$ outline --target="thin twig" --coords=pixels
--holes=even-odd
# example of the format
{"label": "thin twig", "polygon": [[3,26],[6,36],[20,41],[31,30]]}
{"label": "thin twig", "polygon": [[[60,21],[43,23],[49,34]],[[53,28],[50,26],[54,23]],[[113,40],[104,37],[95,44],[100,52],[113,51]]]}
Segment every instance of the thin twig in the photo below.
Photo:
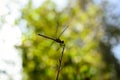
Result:
{"label": "thin twig", "polygon": [[59,80],[59,76],[61,69],[62,61],[64,53],[65,45],[65,43],[63,46],[61,55],[59,59],[58,72],[57,73],[56,80]]}

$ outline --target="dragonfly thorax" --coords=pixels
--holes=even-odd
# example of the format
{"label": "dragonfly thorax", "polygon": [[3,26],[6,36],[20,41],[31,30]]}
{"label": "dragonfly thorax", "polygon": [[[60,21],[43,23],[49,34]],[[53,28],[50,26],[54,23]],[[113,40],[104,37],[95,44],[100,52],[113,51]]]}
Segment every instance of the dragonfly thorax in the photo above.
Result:
{"label": "dragonfly thorax", "polygon": [[59,39],[59,38],[55,40],[57,41],[56,42],[63,44],[64,42],[65,41]]}

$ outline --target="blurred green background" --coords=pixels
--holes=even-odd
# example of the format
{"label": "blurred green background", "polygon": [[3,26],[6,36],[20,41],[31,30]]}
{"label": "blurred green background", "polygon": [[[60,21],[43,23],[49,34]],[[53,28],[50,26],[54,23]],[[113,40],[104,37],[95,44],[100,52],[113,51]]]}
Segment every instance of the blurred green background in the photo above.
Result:
{"label": "blurred green background", "polygon": [[[60,34],[60,33],[65,27],[67,25],[69,26],[67,30],[62,35],[61,39],[65,41],[66,47],[64,54],[62,68],[59,79],[62,80],[118,80],[120,79],[119,75],[120,71],[120,68],[115,58],[112,54],[111,50],[110,38],[119,35],[119,29],[116,29],[116,27],[110,27],[105,23],[104,14],[103,10],[92,2],[93,1],[87,0],[77,0],[75,1],[69,0],[68,3],[65,8],[61,9],[62,10],[57,9],[57,5],[52,1],[50,0],[46,0],[41,6],[36,8],[32,8],[32,1],[29,1],[28,5],[24,8],[22,10],[22,19],[25,19],[27,22],[27,32],[24,33],[23,38],[23,42],[21,46],[22,51],[23,65],[24,80],[55,80],[56,75],[57,73],[57,69],[56,67],[58,63],[58,59],[60,55],[60,51],[56,51],[60,44],[55,44],[51,46],[50,45],[52,41],[47,39],[45,39],[37,35],[39,33],[45,34],[45,35],[53,37],[57,37],[56,35]],[[57,34],[56,31],[57,27],[58,29]],[[105,40],[103,39],[107,36]]]}
{"label": "blurred green background", "polygon": [[[59,80],[120,80],[120,75],[119,77],[120,69],[120,65],[118,61],[114,56],[112,51],[111,50],[113,46],[119,42],[120,29],[116,26],[108,24],[105,15],[105,6],[108,4],[104,2],[103,7],[101,7],[97,5],[91,0],[69,0],[67,4],[66,4],[64,8],[60,7],[58,9],[58,6],[54,1],[50,0],[45,0],[45,2],[38,7],[33,7],[33,3],[32,0],[29,0],[28,4],[24,7],[21,9],[22,15],[15,23],[19,25],[21,21],[25,22],[27,24],[26,28],[24,27],[23,26],[24,30],[22,33],[22,43],[20,46],[16,46],[19,51],[20,48],[22,55],[22,61],[23,73],[22,71],[23,80],[55,80],[57,74],[57,70],[58,60],[61,54],[61,49],[57,50],[60,47],[58,43],[54,43],[51,47],[52,40],[46,39],[42,37],[38,36],[38,33],[46,35],[55,38],[62,32],[65,27],[65,26],[69,26],[59,39],[64,40],[66,45],[62,63],[62,69],[60,73]],[[113,43],[111,40],[114,39]]]}

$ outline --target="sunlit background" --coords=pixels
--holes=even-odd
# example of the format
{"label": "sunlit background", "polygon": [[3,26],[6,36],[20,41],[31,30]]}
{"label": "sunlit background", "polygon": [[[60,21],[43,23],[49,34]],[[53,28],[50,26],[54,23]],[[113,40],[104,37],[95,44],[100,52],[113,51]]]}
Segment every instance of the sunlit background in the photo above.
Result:
{"label": "sunlit background", "polygon": [[[22,61],[21,54],[20,50],[18,50],[13,46],[20,46],[22,43],[22,33],[23,33],[26,31],[25,26],[26,28],[26,23],[24,21],[22,22],[18,25],[15,24],[16,19],[19,19],[21,16],[21,9],[27,4],[28,0],[0,0],[0,80],[22,80]],[[118,0],[105,0],[109,2],[109,5],[107,5],[105,13],[108,20],[107,21],[109,22],[106,22],[116,26],[120,25],[120,4],[119,6],[120,1]],[[59,12],[60,11],[68,4],[66,3],[70,0],[51,0],[53,1],[57,4],[57,8]],[[120,61],[120,43],[114,46],[113,45],[112,51],[113,51],[116,58]],[[40,6],[45,0],[33,0],[33,7],[36,8]],[[106,5],[102,3],[103,0],[95,0],[95,4],[100,6],[104,5]],[[110,10],[113,16],[114,15],[116,15],[117,19],[118,20],[114,20],[114,18],[110,17],[112,15],[110,14],[109,13]]]}

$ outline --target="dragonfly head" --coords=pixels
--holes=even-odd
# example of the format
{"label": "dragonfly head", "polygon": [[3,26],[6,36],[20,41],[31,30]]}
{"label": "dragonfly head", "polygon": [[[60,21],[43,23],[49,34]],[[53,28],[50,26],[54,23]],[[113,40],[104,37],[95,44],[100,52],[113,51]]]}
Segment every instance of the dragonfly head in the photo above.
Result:
{"label": "dragonfly head", "polygon": [[60,45],[63,46],[65,46],[64,41],[61,41]]}
{"label": "dragonfly head", "polygon": [[62,45],[64,42],[65,41],[61,41]]}

